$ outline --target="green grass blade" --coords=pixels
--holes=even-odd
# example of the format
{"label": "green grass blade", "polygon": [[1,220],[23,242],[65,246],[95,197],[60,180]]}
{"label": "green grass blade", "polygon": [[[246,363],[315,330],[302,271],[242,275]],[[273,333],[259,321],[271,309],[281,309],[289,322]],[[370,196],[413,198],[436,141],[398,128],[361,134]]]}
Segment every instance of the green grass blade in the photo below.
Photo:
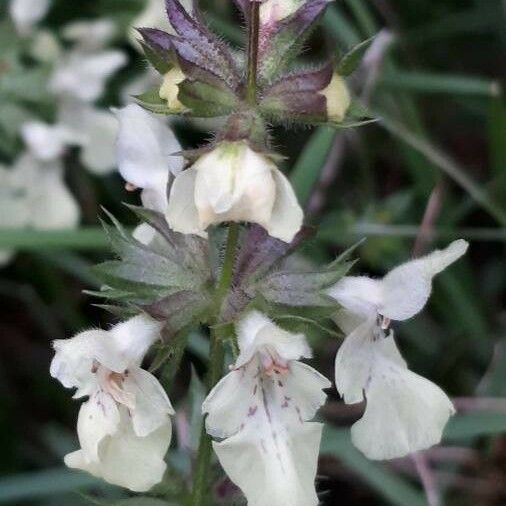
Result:
{"label": "green grass blade", "polygon": [[397,70],[389,73],[381,78],[380,85],[392,90],[404,90],[425,93],[442,93],[454,95],[467,95],[488,97],[497,95],[497,83],[488,79],[480,77],[446,74],[439,74],[427,72],[413,72]]}
{"label": "green grass blade", "polygon": [[101,227],[84,227],[74,230],[58,230],[4,229],[0,229],[0,249],[7,249],[29,251],[38,251],[41,249],[52,249],[56,248],[63,249],[92,250],[104,250],[108,249],[109,243],[104,231]]}
{"label": "green grass blade", "polygon": [[317,180],[326,160],[337,131],[330,127],[319,127],[314,132],[304,148],[290,174],[290,180],[301,205],[304,207],[307,203],[311,194],[311,190]]}
{"label": "green grass blade", "polygon": [[450,439],[463,439],[481,436],[501,434],[506,432],[506,413],[488,412],[472,412],[456,416],[450,420],[445,431],[445,438]]}
{"label": "green grass blade", "polygon": [[327,31],[331,33],[341,45],[348,47],[352,47],[361,42],[362,38],[358,32],[343,13],[334,5],[330,5],[327,9],[323,19],[323,24]]}
{"label": "green grass blade", "polygon": [[380,124],[395,137],[401,140],[423,155],[466,191],[469,195],[493,216],[499,224],[506,226],[506,210],[492,199],[460,166],[444,153],[429,142],[422,138],[416,135],[403,125],[397,121],[377,111],[373,113],[382,119]]}
{"label": "green grass blade", "polygon": [[371,37],[377,33],[378,29],[376,22],[367,5],[361,0],[344,0],[349,7],[362,31],[367,37]]}
{"label": "green grass blade", "polygon": [[56,495],[61,493],[91,488],[105,485],[100,481],[88,474],[71,471],[65,468],[55,468],[36,472],[13,475],[4,477],[0,479],[0,503],[7,503],[11,502]]}
{"label": "green grass blade", "polygon": [[504,94],[501,93],[494,96],[490,101],[488,122],[489,130],[489,148],[492,167],[496,175],[503,175],[506,171],[506,106]]}

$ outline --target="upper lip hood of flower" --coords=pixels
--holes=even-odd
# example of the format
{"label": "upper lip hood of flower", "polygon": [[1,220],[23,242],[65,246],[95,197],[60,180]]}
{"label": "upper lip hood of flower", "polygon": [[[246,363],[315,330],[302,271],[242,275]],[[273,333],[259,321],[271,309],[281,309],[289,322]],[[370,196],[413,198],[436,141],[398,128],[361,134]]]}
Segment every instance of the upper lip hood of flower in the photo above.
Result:
{"label": "upper lip hood of flower", "polygon": [[382,280],[376,280],[364,276],[356,277],[345,277],[329,290],[329,295],[333,297],[346,309],[359,315],[366,316],[378,313],[387,318],[394,320],[404,320],[410,318],[423,309],[431,293],[433,277],[461,257],[467,251],[468,243],[461,239],[453,242],[443,250],[437,250],[424,257],[407,262],[390,271]]}
{"label": "upper lip hood of flower", "polygon": [[145,354],[149,348],[159,337],[160,324],[147,316],[139,315],[127,321],[119,323],[107,331],[98,329],[82,332],[71,339],[57,340],[53,343],[56,354],[51,364],[50,374],[57,379],[67,388],[81,388],[89,378],[93,376],[94,362],[98,362],[114,372],[121,373],[131,365],[139,366]]}
{"label": "upper lip hood of flower", "polygon": [[167,208],[167,187],[169,174],[178,174],[182,169],[185,160],[180,156],[173,156],[174,153],[180,151],[181,147],[174,134],[165,122],[135,104],[131,104],[121,109],[114,110],[119,123],[119,128],[116,146],[117,158],[119,170],[123,178],[129,183],[144,190],[142,194],[143,204],[147,207],[165,213]]}
{"label": "upper lip hood of flower", "polygon": [[270,235],[287,242],[291,241],[302,225],[303,214],[290,183],[269,158],[255,151],[244,141],[227,141],[217,144],[216,148],[200,157],[194,165],[178,175],[171,189],[167,219],[173,229],[180,232],[202,234],[210,224],[228,221],[243,221],[257,223],[266,228]]}

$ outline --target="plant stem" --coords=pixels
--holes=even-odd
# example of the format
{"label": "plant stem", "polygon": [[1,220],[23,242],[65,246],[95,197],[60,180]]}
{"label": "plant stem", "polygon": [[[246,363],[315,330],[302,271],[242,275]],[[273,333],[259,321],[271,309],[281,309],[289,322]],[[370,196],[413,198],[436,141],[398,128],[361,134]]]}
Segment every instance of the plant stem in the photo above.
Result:
{"label": "plant stem", "polygon": [[[194,482],[191,506],[202,506],[205,502],[208,490],[208,477],[212,451],[211,438],[207,435],[203,421],[201,432],[197,461],[194,476]],[[225,255],[221,275],[216,291],[216,312],[213,324],[219,323],[219,316],[222,304],[229,290],[232,278],[233,269],[239,234],[239,225],[236,223],[231,223],[229,227]],[[223,371],[224,351],[219,335],[219,331],[215,328],[211,328],[211,336],[209,366],[207,381],[207,386],[208,392],[212,389],[219,380]]]}
{"label": "plant stem", "polygon": [[251,105],[256,105],[256,88],[258,61],[259,30],[260,20],[260,2],[257,0],[249,0],[249,20],[247,66],[246,99]]}
{"label": "plant stem", "polygon": [[232,278],[236,250],[239,234],[239,227],[238,223],[231,223],[228,230],[227,242],[221,276],[217,289],[216,295],[217,309],[218,314],[224,299],[229,289]]}

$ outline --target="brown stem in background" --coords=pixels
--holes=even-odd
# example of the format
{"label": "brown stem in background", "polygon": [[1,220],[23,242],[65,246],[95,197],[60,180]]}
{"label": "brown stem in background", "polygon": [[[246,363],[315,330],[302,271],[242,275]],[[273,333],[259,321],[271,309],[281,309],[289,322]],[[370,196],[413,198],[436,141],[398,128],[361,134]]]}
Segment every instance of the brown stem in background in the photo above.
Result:
{"label": "brown stem in background", "polygon": [[319,179],[311,195],[307,208],[307,214],[313,216],[317,215],[321,212],[325,205],[328,191],[339,174],[345,154],[345,137],[342,135],[336,135],[334,139],[326,161],[321,171]]}
{"label": "brown stem in background", "polygon": [[434,225],[440,213],[442,207],[443,193],[443,185],[440,181],[434,188],[429,198],[415,243],[412,250],[413,257],[420,257],[426,249],[428,244],[431,242],[433,235],[432,230],[433,232]]}
{"label": "brown stem in background", "polygon": [[440,496],[438,491],[436,482],[426,456],[423,452],[418,452],[411,456],[416,468],[422,484],[427,500],[429,506],[440,506],[441,504]]}

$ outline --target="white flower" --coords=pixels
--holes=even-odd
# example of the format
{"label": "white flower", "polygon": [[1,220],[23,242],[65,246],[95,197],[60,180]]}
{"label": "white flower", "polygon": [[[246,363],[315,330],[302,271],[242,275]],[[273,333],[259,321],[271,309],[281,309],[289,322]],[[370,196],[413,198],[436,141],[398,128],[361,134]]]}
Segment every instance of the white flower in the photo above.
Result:
{"label": "white flower", "polygon": [[184,161],[181,156],[172,156],[175,152],[181,151],[181,147],[174,134],[163,120],[146,111],[137,105],[132,104],[115,111],[119,124],[117,143],[117,160],[119,170],[122,176],[130,185],[142,189],[141,199],[145,207],[165,213],[167,209],[167,187],[169,174],[178,174],[182,169]]}
{"label": "white flower", "polygon": [[5,209],[0,213],[3,226],[28,227],[39,229],[53,229],[74,228],[78,223],[80,213],[76,201],[65,185],[63,179],[63,168],[57,159],[46,163],[38,161],[29,153],[20,156],[11,169],[5,169],[0,172],[0,186],[2,194],[2,206],[5,205]]}
{"label": "white flower", "polygon": [[77,144],[81,146],[80,158],[84,166],[91,172],[98,175],[104,175],[110,173],[116,166],[115,140],[117,135],[118,127],[115,116],[111,111],[100,109],[92,104],[69,98],[65,98],[60,101],[58,116],[59,124],[64,126],[68,131],[72,132]]}
{"label": "white flower", "polygon": [[390,320],[405,320],[417,314],[425,305],[430,295],[433,277],[458,259],[466,252],[468,245],[467,241],[457,240],[443,250],[437,250],[426,256],[406,263],[392,270],[381,281],[363,277],[345,277],[328,292],[343,306],[337,317],[338,324],[349,334],[338,352],[335,365],[336,385],[346,403],[357,403],[366,398],[367,402],[365,414],[352,428],[352,441],[370,459],[391,459],[424,449],[440,442],[445,424],[454,411],[451,401],[439,387],[408,369],[396,346],[392,331],[386,333]]}
{"label": "white flower", "polygon": [[76,50],[70,52],[56,69],[50,80],[49,87],[50,91],[54,93],[72,97],[85,102],[93,102],[99,98],[103,93],[106,81],[120,68],[126,64],[126,57],[123,52],[115,50],[111,50],[94,53],[88,53],[84,51]]}
{"label": "white flower", "polygon": [[210,224],[228,221],[244,221],[257,223],[264,227],[270,235],[287,242],[291,241],[302,225],[303,214],[293,190],[287,179],[269,158],[251,149],[245,141],[221,142],[215,149],[199,158],[192,167],[179,174],[171,188],[167,218],[170,226],[175,230],[184,233],[202,234]]}
{"label": "white flower", "polygon": [[40,62],[53,64],[61,57],[62,49],[58,40],[54,33],[49,30],[38,30],[34,35],[30,49],[31,56],[36,60]]}
{"label": "white flower", "polygon": [[241,488],[248,500],[249,506],[315,506],[318,502],[314,486],[322,425],[307,421],[313,418],[317,409],[325,402],[326,396],[321,390],[331,386],[329,381],[312,368],[298,361],[302,357],[311,357],[311,351],[303,335],[284,331],[259,312],[251,311],[238,323],[237,330],[240,352],[232,371],[223,378],[209,394],[202,407],[204,413],[208,413],[206,428],[210,435],[224,440],[212,444],[221,464],[233,482]]}
{"label": "white flower", "polygon": [[172,428],[169,416],[175,413],[163,388],[155,377],[140,367],[144,355],[159,335],[161,324],[145,315],[140,315],[114,326],[110,331],[96,330],[85,331],[70,339],[54,341],[55,354],[50,369],[51,375],[57,379],[67,388],[76,388],[75,398],[90,396],[82,406],[79,413],[77,428],[81,449],[66,455],[65,460],[67,466],[84,470],[111,483],[139,492],[146,491],[161,481],[166,467],[164,456],[170,444]]}
{"label": "white flower", "polygon": [[[42,230],[75,228],[78,224],[80,216],[80,212],[77,202],[65,185],[63,178],[63,168],[59,160],[44,162],[39,161],[31,153],[25,153],[20,156],[11,168],[0,167],[0,228],[21,229],[30,227]],[[0,254],[0,264],[5,264],[14,252],[2,250]]]}
{"label": "white flower", "polygon": [[50,0],[11,0],[9,6],[9,12],[18,32],[22,35],[26,35],[30,33],[35,25],[44,18],[48,11],[50,6]]}
{"label": "white flower", "polygon": [[80,157],[84,166],[97,175],[107,174],[115,168],[115,140],[117,132],[117,123],[112,112],[98,108],[92,104],[103,94],[107,80],[126,63],[126,55],[120,51],[103,49],[116,33],[116,27],[110,19],[101,19],[94,21],[80,21],[67,25],[63,31],[63,37],[73,43],[73,47],[61,56],[48,85],[50,91],[58,96],[59,109],[57,126],[63,128],[73,136],[73,143],[81,146]]}
{"label": "white flower", "polygon": [[38,121],[30,121],[22,125],[21,132],[22,137],[29,150],[36,159],[43,161],[48,161],[57,159],[63,155],[67,145],[78,143],[79,139],[66,127],[59,124],[51,125]]}
{"label": "white flower", "polygon": [[83,51],[92,52],[97,51],[106,46],[116,34],[117,29],[113,21],[109,19],[99,19],[91,21],[78,21],[65,26],[63,33],[63,37],[74,44],[73,51]]}

